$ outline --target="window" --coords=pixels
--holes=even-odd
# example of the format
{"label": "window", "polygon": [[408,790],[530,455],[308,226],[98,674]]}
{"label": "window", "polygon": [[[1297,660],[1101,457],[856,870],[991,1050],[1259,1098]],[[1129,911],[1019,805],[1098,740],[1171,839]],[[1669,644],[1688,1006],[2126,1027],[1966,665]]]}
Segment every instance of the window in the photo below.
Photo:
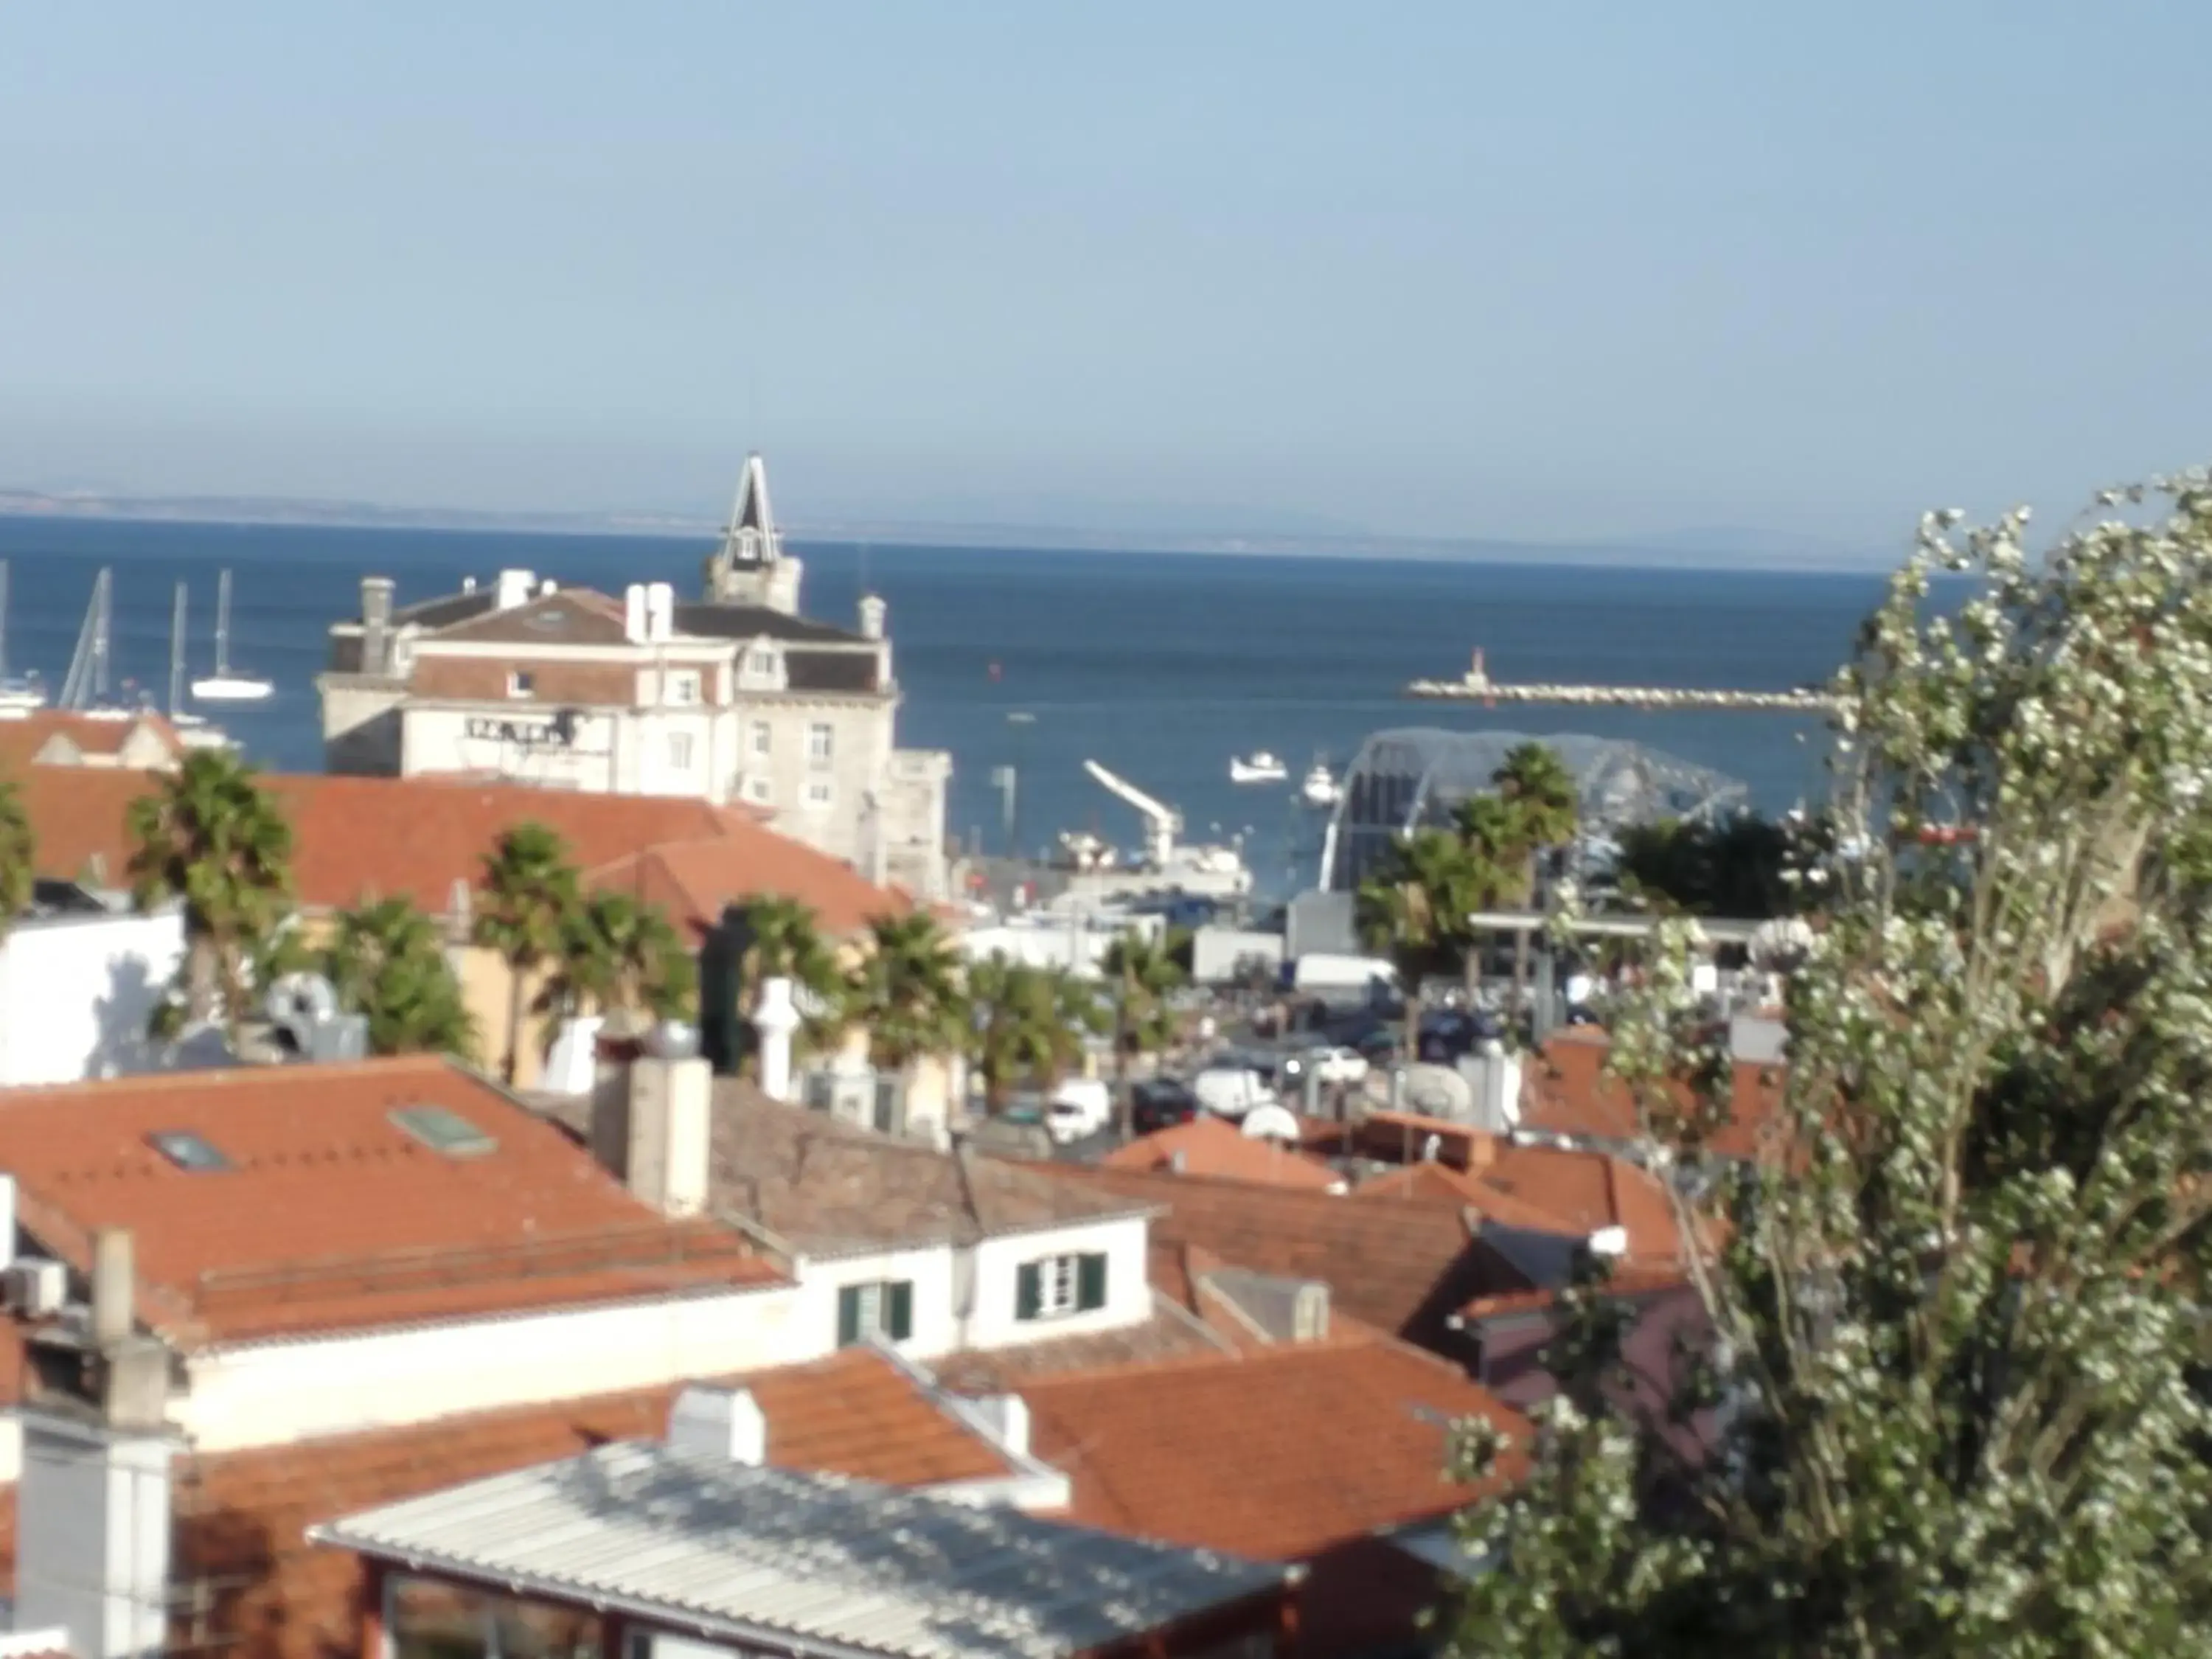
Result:
{"label": "window", "polygon": [[843,1286],[838,1291],[837,1344],[842,1349],[873,1338],[894,1342],[909,1340],[912,1334],[912,1281],[902,1280],[869,1283]]}
{"label": "window", "polygon": [[755,647],[748,653],[746,659],[746,672],[754,676],[772,678],[776,673],[777,661],[775,652],[770,647]]}
{"label": "window", "polygon": [[422,1145],[449,1158],[460,1158],[483,1156],[496,1148],[496,1140],[456,1112],[438,1105],[421,1105],[396,1109],[388,1115],[393,1125]]}
{"label": "window", "polygon": [[754,775],[745,779],[744,793],[747,799],[757,803],[765,804],[770,801],[772,793],[770,781],[766,776]]}
{"label": "window", "polygon": [[769,723],[758,720],[752,725],[751,738],[752,754],[766,758],[772,752],[772,728]]}
{"label": "window", "polygon": [[524,698],[532,696],[534,690],[534,675],[527,671],[509,671],[507,678],[507,695],[512,698]]}
{"label": "window", "polygon": [[156,1132],[147,1135],[148,1144],[180,1170],[194,1173],[207,1173],[229,1170],[234,1166],[221,1152],[195,1132],[178,1130]]}
{"label": "window", "polygon": [[1018,1271],[1016,1318],[1029,1321],[1097,1310],[1106,1305],[1107,1257],[1103,1252],[1058,1255],[1022,1265]]}
{"label": "window", "polygon": [[833,727],[827,722],[817,722],[810,726],[808,738],[808,758],[811,763],[818,765],[829,763],[833,757]]}
{"label": "window", "polygon": [[691,769],[693,751],[693,735],[687,732],[669,733],[668,743],[669,766],[674,770],[687,772]]}
{"label": "window", "polygon": [[701,701],[701,682],[699,674],[696,670],[668,671],[665,677],[665,701],[669,703],[686,706],[696,705]]}
{"label": "window", "polygon": [[834,799],[834,789],[830,781],[818,779],[809,781],[806,787],[805,800],[809,808],[827,809],[832,805]]}

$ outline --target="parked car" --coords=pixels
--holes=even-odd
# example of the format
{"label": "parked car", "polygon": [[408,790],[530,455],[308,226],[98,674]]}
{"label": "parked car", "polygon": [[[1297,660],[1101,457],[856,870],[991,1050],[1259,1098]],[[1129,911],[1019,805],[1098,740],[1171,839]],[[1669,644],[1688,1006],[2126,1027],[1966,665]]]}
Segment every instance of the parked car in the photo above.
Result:
{"label": "parked car", "polygon": [[1199,1073],[1190,1085],[1198,1105],[1210,1114],[1238,1120],[1255,1106],[1279,1103],[1275,1093],[1256,1071],[1248,1066],[1212,1066]]}
{"label": "parked car", "polygon": [[1061,1082],[1046,1103],[1043,1113],[1044,1126],[1055,1144],[1065,1146],[1104,1130],[1112,1121],[1111,1092],[1103,1080],[1077,1079]]}
{"label": "parked car", "polygon": [[1304,1060],[1318,1075],[1322,1084],[1329,1085],[1352,1085],[1364,1082],[1370,1070],[1370,1060],[1356,1049],[1340,1046],[1332,1046],[1311,1050]]}
{"label": "parked car", "polygon": [[1200,1110],[1198,1099],[1189,1086],[1176,1079],[1162,1078],[1138,1083],[1133,1089],[1132,1114],[1133,1128],[1138,1134],[1148,1134],[1193,1120]]}

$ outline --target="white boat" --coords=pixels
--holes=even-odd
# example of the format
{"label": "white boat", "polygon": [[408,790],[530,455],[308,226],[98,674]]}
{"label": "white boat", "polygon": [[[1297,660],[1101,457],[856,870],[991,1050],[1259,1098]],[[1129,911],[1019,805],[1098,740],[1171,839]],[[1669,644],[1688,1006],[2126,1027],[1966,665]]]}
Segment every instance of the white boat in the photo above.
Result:
{"label": "white boat", "polygon": [[5,561],[0,561],[0,717],[21,717],[46,708],[49,699],[45,687],[35,675],[26,677],[7,673],[5,657],[5,639],[9,582],[9,568]]}
{"label": "white boat", "polygon": [[1342,785],[1331,773],[1325,761],[1316,760],[1305,775],[1300,787],[1301,797],[1307,805],[1317,808],[1334,807],[1342,797]]}
{"label": "white boat", "polygon": [[227,750],[235,746],[232,740],[207,718],[184,709],[184,657],[186,638],[186,585],[181,581],[176,584],[173,604],[167,716],[184,748]]}
{"label": "white boat", "polygon": [[266,678],[233,672],[228,657],[231,604],[231,573],[227,568],[220,574],[214,674],[191,682],[191,697],[199,702],[257,702],[267,699],[273,694],[274,684]]}
{"label": "white boat", "polygon": [[1287,769],[1279,758],[1265,750],[1255,751],[1249,757],[1231,757],[1229,769],[1231,781],[1239,784],[1267,784],[1285,781],[1288,775]]}

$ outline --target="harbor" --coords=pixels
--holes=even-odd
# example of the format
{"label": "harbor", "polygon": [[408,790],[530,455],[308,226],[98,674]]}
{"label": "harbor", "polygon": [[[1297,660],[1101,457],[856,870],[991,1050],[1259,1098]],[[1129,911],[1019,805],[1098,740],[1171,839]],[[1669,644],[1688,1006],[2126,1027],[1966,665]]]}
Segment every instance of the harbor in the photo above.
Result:
{"label": "harbor", "polygon": [[1477,648],[1468,672],[1458,680],[1417,679],[1405,685],[1403,696],[1417,701],[1474,702],[1487,707],[1514,703],[1620,708],[1652,710],[1823,714],[1836,706],[1832,695],[1808,689],[1776,691],[1652,686],[1500,682],[1487,672],[1482,649]]}

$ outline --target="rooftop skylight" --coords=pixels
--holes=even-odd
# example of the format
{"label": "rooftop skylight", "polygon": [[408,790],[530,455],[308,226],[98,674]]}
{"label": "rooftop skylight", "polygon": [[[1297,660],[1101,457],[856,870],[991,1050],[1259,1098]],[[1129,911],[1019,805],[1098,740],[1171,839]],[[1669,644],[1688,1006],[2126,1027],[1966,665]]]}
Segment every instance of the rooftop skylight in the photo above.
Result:
{"label": "rooftop skylight", "polygon": [[496,1148],[497,1140],[458,1113],[440,1105],[418,1105],[394,1109],[388,1115],[395,1126],[427,1147],[449,1158],[465,1158],[484,1156]]}
{"label": "rooftop skylight", "polygon": [[151,1132],[146,1138],[149,1145],[181,1170],[195,1173],[225,1172],[234,1168],[228,1158],[196,1132],[184,1130]]}

